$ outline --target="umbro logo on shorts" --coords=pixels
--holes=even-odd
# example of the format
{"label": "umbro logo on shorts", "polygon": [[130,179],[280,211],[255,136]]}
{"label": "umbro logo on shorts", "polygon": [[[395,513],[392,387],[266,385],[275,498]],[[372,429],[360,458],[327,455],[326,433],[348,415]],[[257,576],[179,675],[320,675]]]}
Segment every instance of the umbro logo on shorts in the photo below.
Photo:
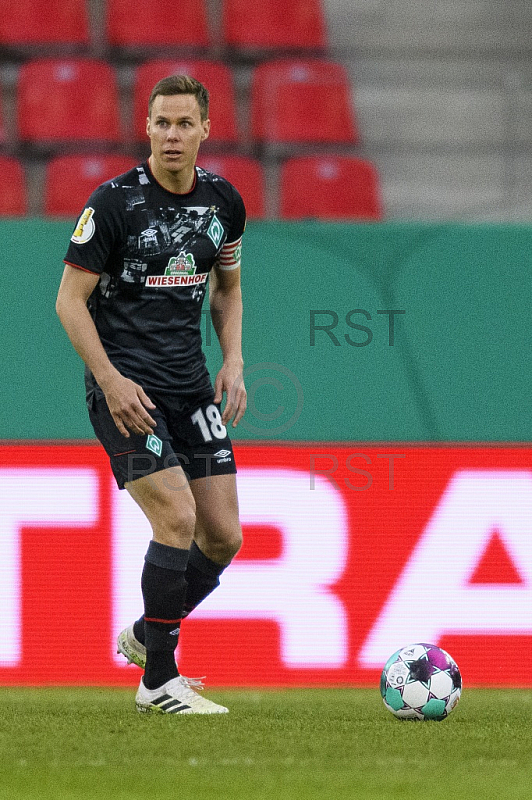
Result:
{"label": "umbro logo on shorts", "polygon": [[231,451],[229,451],[225,449],[221,449],[221,450],[215,453],[214,456],[217,460],[217,463],[223,463],[227,462],[231,460]]}

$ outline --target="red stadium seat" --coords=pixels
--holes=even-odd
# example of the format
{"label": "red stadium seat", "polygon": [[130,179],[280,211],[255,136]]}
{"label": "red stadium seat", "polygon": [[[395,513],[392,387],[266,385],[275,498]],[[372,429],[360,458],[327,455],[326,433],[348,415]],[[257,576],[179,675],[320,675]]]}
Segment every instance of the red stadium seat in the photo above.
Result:
{"label": "red stadium seat", "polygon": [[326,29],[322,7],[320,0],[291,0],[287,3],[283,0],[262,0],[258,4],[247,0],[224,0],[223,13],[223,36],[225,44],[240,50],[264,50],[268,52],[285,49],[307,51],[324,49],[327,44]]}
{"label": "red stadium seat", "polygon": [[253,74],[251,103],[252,135],[256,140],[266,142],[330,143],[355,143],[358,136],[352,105],[350,81],[345,68],[341,65],[330,61],[314,60],[281,59],[264,63],[256,67]]}
{"label": "red stadium seat", "polygon": [[21,164],[17,159],[9,157],[0,157],[0,173],[2,177],[0,184],[0,215],[5,216],[21,216],[26,214],[27,209],[26,186],[24,170]]}
{"label": "red stadium seat", "polygon": [[137,164],[137,160],[127,156],[110,154],[102,154],[88,155],[75,155],[59,156],[51,159],[47,164],[44,197],[44,211],[46,215],[64,217],[75,217],[81,212],[89,196],[98,185],[129,170]]}
{"label": "red stadium seat", "polygon": [[120,133],[118,109],[119,100],[114,71],[107,63],[94,59],[43,59],[32,59],[20,68],[18,90],[18,130],[20,139],[26,142],[56,143],[62,141],[89,141],[116,142],[120,140]]}
{"label": "red stadium seat", "polygon": [[220,175],[228,180],[238,189],[244,201],[248,218],[259,219],[265,217],[264,176],[262,166],[257,160],[248,157],[235,155],[225,156],[209,155],[205,156],[200,154],[198,165],[213,173]]}
{"label": "red stadium seat", "polygon": [[208,141],[218,141],[232,143],[237,141],[236,107],[231,69],[222,63],[204,60],[184,60],[159,59],[148,61],[137,69],[134,90],[134,129],[136,141],[146,141],[146,121],[148,110],[148,101],[152,88],[160,79],[173,74],[187,74],[202,82],[210,92],[210,108],[211,130]]}
{"label": "red stadium seat", "polygon": [[204,0],[140,0],[107,0],[107,37],[110,45],[124,48],[135,47],[155,47],[153,48],[184,46],[205,47],[209,45],[209,38],[205,5]]}
{"label": "red stadium seat", "polygon": [[286,219],[316,218],[321,219],[341,219],[378,220],[382,219],[379,179],[375,166],[366,160],[345,156],[315,156],[311,157],[294,157],[285,162],[281,170],[280,207],[280,217]]}
{"label": "red stadium seat", "polygon": [[3,0],[0,18],[0,44],[9,46],[26,45],[88,45],[90,40],[87,10],[85,0],[17,0]]}

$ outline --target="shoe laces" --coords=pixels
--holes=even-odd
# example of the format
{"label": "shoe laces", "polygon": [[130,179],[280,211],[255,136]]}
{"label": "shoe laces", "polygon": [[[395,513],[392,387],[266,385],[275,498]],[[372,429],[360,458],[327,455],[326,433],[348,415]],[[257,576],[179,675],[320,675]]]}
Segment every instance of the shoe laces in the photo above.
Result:
{"label": "shoe laces", "polygon": [[202,676],[201,678],[191,678],[181,675],[179,677],[180,681],[184,687],[189,689],[193,691],[203,691],[205,687],[203,682],[206,676]]}

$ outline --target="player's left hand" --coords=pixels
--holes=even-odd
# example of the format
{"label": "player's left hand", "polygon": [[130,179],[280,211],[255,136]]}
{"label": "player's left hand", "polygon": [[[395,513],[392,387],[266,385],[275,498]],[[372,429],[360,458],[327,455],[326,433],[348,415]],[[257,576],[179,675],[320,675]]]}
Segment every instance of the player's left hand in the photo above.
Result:
{"label": "player's left hand", "polygon": [[229,363],[224,363],[217,376],[214,385],[215,392],[214,403],[221,403],[223,398],[223,394],[226,393],[226,403],[222,415],[222,421],[225,426],[233,418],[232,427],[235,428],[245,413],[247,405],[247,394],[244,383],[242,364],[236,365]]}

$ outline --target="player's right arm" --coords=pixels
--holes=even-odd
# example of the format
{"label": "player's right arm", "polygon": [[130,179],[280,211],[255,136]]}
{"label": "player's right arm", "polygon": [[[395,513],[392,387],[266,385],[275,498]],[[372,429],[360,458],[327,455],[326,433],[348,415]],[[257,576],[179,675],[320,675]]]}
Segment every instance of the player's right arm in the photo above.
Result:
{"label": "player's right arm", "polygon": [[60,320],[73,346],[88,367],[103,392],[117,428],[124,436],[129,437],[129,431],[140,434],[152,434],[156,423],[147,411],[156,407],[139,385],[122,375],[111,363],[102,344],[86,303],[100,279],[100,275],[66,265],[56,301],[56,310]]}

